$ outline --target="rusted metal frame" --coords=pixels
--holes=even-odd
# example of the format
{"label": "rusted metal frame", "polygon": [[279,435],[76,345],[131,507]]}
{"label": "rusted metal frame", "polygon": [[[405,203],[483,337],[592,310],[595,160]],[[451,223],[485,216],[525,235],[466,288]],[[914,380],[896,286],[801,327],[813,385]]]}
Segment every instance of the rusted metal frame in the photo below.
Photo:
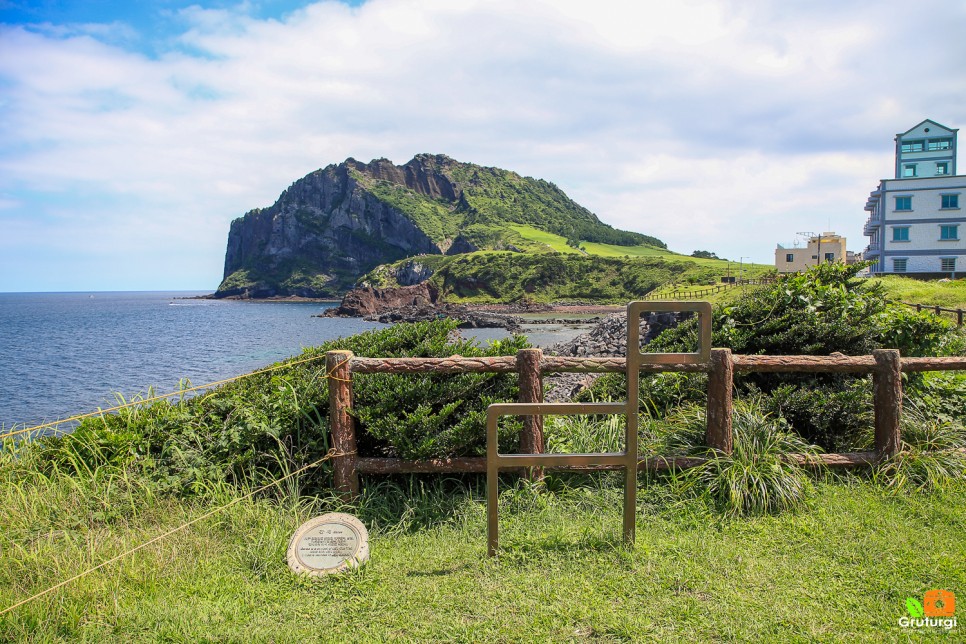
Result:
{"label": "rusted metal frame", "polygon": [[550,454],[508,455],[500,454],[498,448],[498,420],[501,416],[589,414],[611,414],[628,413],[626,403],[499,403],[488,406],[486,427],[487,449],[486,465],[487,479],[487,556],[495,556],[498,546],[498,477],[500,469],[551,464],[568,464],[599,465],[626,464],[626,453],[619,455],[615,462],[615,454]]}
{"label": "rusted metal frame", "polygon": [[[625,487],[623,517],[623,536],[625,544],[630,547],[634,546],[636,527],[636,497],[638,462],[639,397],[640,375],[643,366],[696,365],[695,370],[707,370],[711,351],[711,306],[708,302],[688,303],[674,302],[633,302],[628,305],[627,322],[628,329],[626,370],[628,397],[626,403],[493,404],[487,409],[487,551],[489,556],[495,556],[498,546],[498,470],[524,466],[563,466],[595,468],[623,468],[625,472]],[[501,455],[498,450],[498,418],[503,415],[596,414],[625,413],[625,450],[619,453],[583,454],[533,454]],[[639,319],[642,312],[679,312],[683,311],[697,312],[699,316],[699,345],[696,353],[642,353],[640,349]],[[669,459],[657,457],[644,461],[656,468],[658,463],[667,464]],[[693,459],[690,467],[700,462]]]}

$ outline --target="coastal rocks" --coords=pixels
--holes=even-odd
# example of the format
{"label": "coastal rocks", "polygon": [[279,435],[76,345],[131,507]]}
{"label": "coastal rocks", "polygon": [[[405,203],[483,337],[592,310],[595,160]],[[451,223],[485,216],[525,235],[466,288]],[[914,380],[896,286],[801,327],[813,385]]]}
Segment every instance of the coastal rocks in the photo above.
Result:
{"label": "coastal rocks", "polygon": [[325,313],[325,317],[357,317],[378,316],[408,307],[424,307],[435,304],[439,298],[438,288],[430,282],[423,282],[415,285],[396,288],[378,288],[366,287],[354,289],[345,295],[339,307],[330,310]]}
{"label": "coastal rocks", "polygon": [[391,310],[377,315],[367,315],[363,319],[387,323],[428,321],[443,318],[449,318],[459,321],[458,328],[503,328],[512,333],[516,333],[522,330],[520,319],[512,316],[489,312],[475,311],[456,305],[445,305],[425,306],[409,306]]}
{"label": "coastal rocks", "polygon": [[[571,340],[548,347],[545,352],[551,355],[589,357],[627,357],[627,313],[617,313],[606,317],[593,329]],[[548,376],[545,380],[548,387],[545,397],[546,402],[560,402],[567,401],[593,384],[600,374],[558,373]],[[651,313],[640,318],[640,335],[642,344],[647,344],[666,329],[674,326],[691,315],[690,313]]]}
{"label": "coastal rocks", "polygon": [[427,321],[446,317],[458,320],[460,328],[504,328],[511,332],[521,332],[522,320],[508,313],[469,308],[464,306],[439,302],[439,289],[428,280],[415,285],[392,288],[363,287],[354,289],[345,295],[339,307],[326,311],[321,317],[361,317],[369,321],[377,321],[385,323]]}
{"label": "coastal rocks", "polygon": [[[567,342],[555,345],[548,349],[548,353],[567,356],[582,356],[621,357],[626,356],[627,330],[626,313],[617,313],[606,317],[590,331]],[[640,318],[640,335],[642,344],[646,344],[666,329],[675,326],[689,314],[667,313],[651,313]]]}

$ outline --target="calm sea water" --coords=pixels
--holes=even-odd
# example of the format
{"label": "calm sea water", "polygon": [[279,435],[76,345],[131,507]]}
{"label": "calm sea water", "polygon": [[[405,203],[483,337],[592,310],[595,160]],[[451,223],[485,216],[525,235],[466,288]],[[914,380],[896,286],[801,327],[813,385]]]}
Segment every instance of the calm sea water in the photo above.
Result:
{"label": "calm sea water", "polygon": [[171,292],[0,294],[0,425],[37,424],[116,404],[115,391],[128,397],[154,386],[159,394],[177,390],[179,379],[186,378],[198,385],[245,373],[301,352],[301,348],[386,325],[359,320],[311,317],[333,304],[311,303],[267,303],[182,299],[199,293]]}
{"label": "calm sea water", "polygon": [[[0,427],[35,425],[117,404],[116,392],[128,398],[152,387],[160,394],[178,390],[179,379],[188,378],[194,386],[249,372],[301,352],[302,348],[387,325],[354,319],[312,317],[335,304],[260,302],[183,299],[200,293],[174,292],[99,292],[95,293],[0,293]],[[532,343],[542,347],[576,334],[578,330],[533,326],[528,333]],[[507,336],[503,329],[466,330],[465,334],[484,341]]]}

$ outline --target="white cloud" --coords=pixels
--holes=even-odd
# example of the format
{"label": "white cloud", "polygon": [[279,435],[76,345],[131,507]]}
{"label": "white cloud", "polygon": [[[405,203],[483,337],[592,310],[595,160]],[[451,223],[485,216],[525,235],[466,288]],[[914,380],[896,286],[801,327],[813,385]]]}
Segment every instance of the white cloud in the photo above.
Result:
{"label": "white cloud", "polygon": [[[373,0],[353,9],[337,2],[316,2],[279,20],[256,20],[247,5],[222,10],[187,9],[178,14],[183,27],[165,54],[151,57],[124,46],[137,38],[124,25],[25,29],[6,27],[0,33],[0,219],[4,248],[42,245],[60,237],[88,249],[84,279],[110,289],[120,261],[126,274],[169,276],[173,287],[217,284],[230,220],[250,208],[269,205],[290,183],[313,169],[353,156],[362,160],[385,156],[401,164],[417,152],[441,152],[466,161],[499,166],[553,181],[609,223],[662,237],[675,251],[708,250],[770,262],[774,245],[804,230],[833,227],[860,249],[866,191],[891,170],[891,136],[928,116],[953,127],[966,123],[965,9],[936,0],[919,3],[915,12],[892,0],[869,12],[863,3],[698,2]],[[20,283],[0,253],[0,290],[21,289]],[[51,281],[22,288],[59,288]],[[73,195],[75,201],[64,211],[63,197]]]}

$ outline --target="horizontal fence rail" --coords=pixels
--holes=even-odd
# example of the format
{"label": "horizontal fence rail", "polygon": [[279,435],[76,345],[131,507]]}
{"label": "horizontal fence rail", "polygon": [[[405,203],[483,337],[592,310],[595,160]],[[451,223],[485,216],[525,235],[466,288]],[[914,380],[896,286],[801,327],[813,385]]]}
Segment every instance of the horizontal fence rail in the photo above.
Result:
{"label": "horizontal fence rail", "polygon": [[[515,356],[423,358],[374,358],[358,357],[347,351],[333,351],[326,355],[329,389],[332,444],[339,455],[335,458],[334,483],[336,490],[347,495],[359,494],[361,474],[439,473],[486,473],[486,457],[464,457],[416,461],[398,458],[381,458],[357,455],[355,420],[349,412],[352,406],[354,374],[402,374],[518,373],[521,403],[543,403],[543,375],[564,372],[591,373],[626,373],[626,359],[617,357],[569,357],[545,356],[540,349],[525,349]],[[831,453],[814,456],[789,454],[784,458],[801,464],[834,467],[865,466],[896,453],[900,444],[899,423],[902,401],[901,372],[966,370],[966,357],[924,357],[902,358],[897,350],[883,349],[866,356],[791,356],[733,355],[729,349],[713,349],[708,364],[641,364],[641,373],[672,372],[701,372],[709,374],[706,443],[711,447],[730,454],[733,439],[731,426],[733,379],[734,373],[837,373],[872,374],[875,427],[875,450],[867,452]],[[520,438],[521,453],[542,454],[544,445],[542,417],[523,416],[524,423]],[[706,461],[702,458],[649,456],[639,458],[639,469],[658,471],[694,467]],[[607,465],[588,467],[547,465],[542,468],[593,471],[620,468]],[[530,471],[531,476],[541,473]]]}
{"label": "horizontal fence rail", "polygon": [[960,308],[954,309],[946,308],[936,305],[928,305],[916,303],[900,302],[900,304],[914,308],[919,312],[925,311],[934,313],[935,315],[939,316],[943,313],[956,314],[957,326],[963,326],[964,322],[964,310]]}

